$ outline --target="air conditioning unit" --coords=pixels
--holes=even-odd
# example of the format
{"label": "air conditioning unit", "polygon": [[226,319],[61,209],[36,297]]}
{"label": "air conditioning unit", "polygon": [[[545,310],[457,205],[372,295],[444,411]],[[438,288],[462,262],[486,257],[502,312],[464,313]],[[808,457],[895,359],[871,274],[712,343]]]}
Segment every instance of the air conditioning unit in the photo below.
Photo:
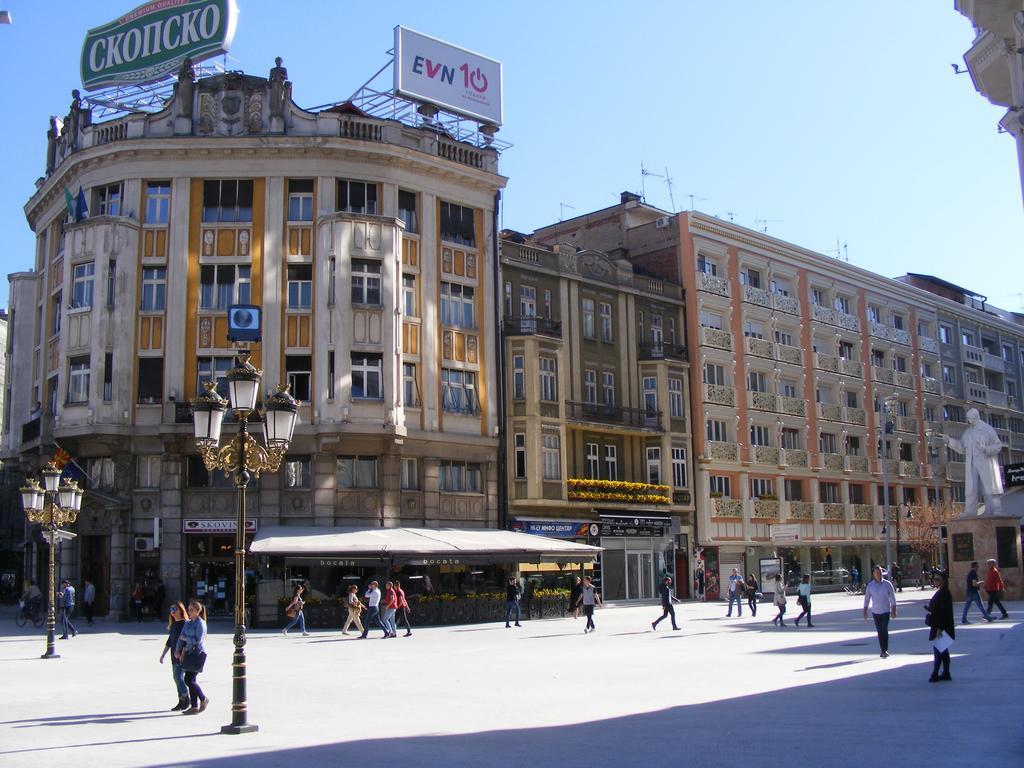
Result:
{"label": "air conditioning unit", "polygon": [[146,552],[154,550],[154,539],[151,537],[144,537],[136,536],[134,539],[134,551],[139,552]]}
{"label": "air conditioning unit", "polygon": [[659,217],[655,222],[656,228],[660,229],[669,228],[671,221],[670,217]]}

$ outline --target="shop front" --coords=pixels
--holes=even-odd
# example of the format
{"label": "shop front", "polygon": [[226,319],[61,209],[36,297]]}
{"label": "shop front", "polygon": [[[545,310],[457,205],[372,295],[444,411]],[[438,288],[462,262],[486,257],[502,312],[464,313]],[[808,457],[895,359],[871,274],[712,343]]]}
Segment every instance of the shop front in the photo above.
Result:
{"label": "shop front", "polygon": [[[185,567],[186,595],[198,599],[206,606],[208,617],[229,617],[233,616],[235,583],[234,548],[236,525],[235,519],[185,519],[182,524],[185,543]],[[152,581],[147,576],[151,570],[136,570],[137,577],[141,577],[143,590],[148,594],[157,578],[158,559],[155,559],[151,573]],[[246,545],[250,545],[258,527],[256,518],[247,518],[245,523]],[[247,579],[251,578],[252,570],[247,560]]]}
{"label": "shop front", "polygon": [[601,514],[598,521],[590,530],[598,538],[603,551],[600,558],[599,587],[605,601],[643,601],[657,598],[657,588],[665,575],[675,577],[675,542],[671,530],[671,519],[667,517],[629,516]]}

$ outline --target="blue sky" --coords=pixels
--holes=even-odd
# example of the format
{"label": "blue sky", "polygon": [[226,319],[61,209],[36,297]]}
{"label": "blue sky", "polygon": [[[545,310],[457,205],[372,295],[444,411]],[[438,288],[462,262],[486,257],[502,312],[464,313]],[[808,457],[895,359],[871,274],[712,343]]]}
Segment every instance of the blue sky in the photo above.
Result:
{"label": "blue sky", "polygon": [[[505,123],[499,136],[515,145],[502,156],[501,172],[510,178],[504,199],[503,226],[524,231],[615,203],[621,190],[646,191],[647,202],[666,209],[673,207],[665,179],[641,175],[641,164],[654,174],[671,175],[676,210],[693,207],[826,254],[844,242],[850,262],[891,277],[909,271],[935,274],[987,296],[993,305],[1024,310],[1023,215],[1014,141],[995,129],[1002,112],[975,92],[969,76],[951,72],[973,40],[973,29],[948,1],[853,2],[663,2],[518,2],[503,4],[280,2],[238,0],[240,14],[231,66],[266,77],[275,56],[283,56],[298,105],[308,107],[346,98],[387,61],[394,25],[401,24],[503,61]],[[0,0],[15,22],[0,29],[0,101],[3,105],[4,184],[0,185],[0,266],[6,273],[31,267],[34,240],[22,209],[43,170],[48,115],[66,113],[72,88],[79,87],[78,60],[85,32],[133,8],[135,1]]]}

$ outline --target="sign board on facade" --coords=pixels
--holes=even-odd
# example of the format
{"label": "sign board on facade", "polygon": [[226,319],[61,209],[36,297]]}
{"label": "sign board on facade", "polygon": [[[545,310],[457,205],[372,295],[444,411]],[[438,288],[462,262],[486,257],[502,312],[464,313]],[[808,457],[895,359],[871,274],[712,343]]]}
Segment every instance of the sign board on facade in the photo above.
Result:
{"label": "sign board on facade", "polygon": [[792,544],[801,542],[801,524],[785,524],[781,525],[771,525],[771,534],[772,542],[776,544]]}
{"label": "sign board on facade", "polygon": [[[214,534],[235,533],[237,525],[235,519],[183,519],[183,533],[188,534]],[[248,517],[245,521],[245,533],[253,533],[257,532],[257,519]]]}
{"label": "sign board on facade", "polygon": [[445,110],[497,126],[502,125],[502,64],[494,60],[397,25],[395,32],[394,90],[399,94],[413,99],[430,103]]}
{"label": "sign board on facade", "polygon": [[512,530],[530,534],[566,539],[587,537],[590,523],[583,521],[549,520],[515,520],[512,524]]}
{"label": "sign board on facade", "polygon": [[1004,487],[1024,486],[1024,463],[1004,465]]}
{"label": "sign board on facade", "polygon": [[185,58],[191,58],[194,63],[226,52],[230,49],[237,21],[236,0],[154,0],[138,7],[112,22],[89,30],[83,45],[81,57],[82,86],[89,91],[112,85],[137,85],[155,81],[179,69]]}
{"label": "sign board on facade", "polygon": [[974,560],[973,534],[969,532],[963,533],[954,533],[951,538],[953,554],[953,560],[956,562],[970,562]]}
{"label": "sign board on facade", "polygon": [[608,537],[662,537],[668,535],[671,519],[665,518],[634,516],[619,516],[601,515],[600,528],[600,535]]}

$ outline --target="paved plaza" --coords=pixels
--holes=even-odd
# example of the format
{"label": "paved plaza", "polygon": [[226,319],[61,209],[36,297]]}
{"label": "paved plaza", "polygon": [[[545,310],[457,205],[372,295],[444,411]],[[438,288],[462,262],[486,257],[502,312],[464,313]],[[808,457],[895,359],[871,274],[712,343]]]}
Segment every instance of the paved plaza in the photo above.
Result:
{"label": "paved plaza", "polygon": [[8,612],[0,629],[0,658],[5,694],[0,720],[0,766],[214,766],[220,768],[299,765],[578,766],[757,766],[761,765],[854,766],[1021,766],[1024,762],[1024,605],[1009,604],[1010,620],[957,628],[951,683],[928,684],[931,654],[923,621],[926,591],[901,593],[902,612],[892,626],[891,658],[880,660],[871,622],[861,619],[861,598],[839,594],[814,596],[816,629],[772,627],[772,606],[764,604],[756,617],[725,619],[725,604],[677,605],[683,631],[673,632],[665,621],[652,633],[649,623],[661,613],[655,606],[609,607],[596,612],[597,632],[585,636],[583,619],[534,620],[515,630],[498,624],[416,629],[410,638],[358,640],[320,629],[307,638],[266,630],[252,631],[248,645],[250,719],[261,728],[255,735],[225,736],[218,729],[230,720],[231,625],[213,622],[207,670],[199,679],[212,704],[204,714],[187,718],[167,711],[177,700],[168,666],[157,663],[165,636],[157,624],[100,623],[59,644],[60,660],[38,660],[45,646],[40,630],[17,629]]}

